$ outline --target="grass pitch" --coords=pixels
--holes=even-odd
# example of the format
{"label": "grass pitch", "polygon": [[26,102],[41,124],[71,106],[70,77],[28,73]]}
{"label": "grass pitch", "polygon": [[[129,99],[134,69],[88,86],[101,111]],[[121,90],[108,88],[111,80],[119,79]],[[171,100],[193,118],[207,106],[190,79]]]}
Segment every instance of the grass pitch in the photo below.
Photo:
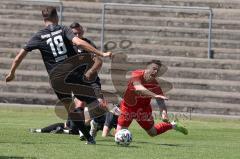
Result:
{"label": "grass pitch", "polygon": [[214,118],[194,118],[191,120],[183,120],[184,125],[189,129],[189,135],[186,136],[174,131],[173,130],[161,135],[153,138],[149,137],[134,121],[129,130],[133,133],[133,141],[129,147],[122,147],[115,144],[113,138],[102,138],[99,133],[96,140],[98,144],[94,145],[85,145],[85,142],[79,140],[78,136],[57,134],[35,134],[28,132],[29,128],[43,127],[56,122],[63,122],[54,113],[53,109],[49,108],[23,108],[9,107],[0,107],[0,159],[4,159],[15,158],[20,159],[24,158],[43,159],[55,158],[60,159],[88,159],[157,159],[240,159],[240,120],[234,120]]}

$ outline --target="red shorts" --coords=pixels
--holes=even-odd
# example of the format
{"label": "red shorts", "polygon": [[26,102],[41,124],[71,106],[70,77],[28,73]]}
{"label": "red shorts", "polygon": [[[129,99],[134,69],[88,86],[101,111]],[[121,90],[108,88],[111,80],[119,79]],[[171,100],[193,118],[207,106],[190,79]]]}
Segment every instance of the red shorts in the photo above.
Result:
{"label": "red shorts", "polygon": [[136,120],[141,127],[146,130],[148,130],[152,128],[154,124],[154,122],[152,114],[152,110],[151,105],[146,106],[142,107],[143,106],[126,107],[124,104],[124,102],[121,102],[120,106],[121,112],[121,114],[118,119],[118,125],[122,126],[123,127],[129,127],[133,119],[137,119]]}

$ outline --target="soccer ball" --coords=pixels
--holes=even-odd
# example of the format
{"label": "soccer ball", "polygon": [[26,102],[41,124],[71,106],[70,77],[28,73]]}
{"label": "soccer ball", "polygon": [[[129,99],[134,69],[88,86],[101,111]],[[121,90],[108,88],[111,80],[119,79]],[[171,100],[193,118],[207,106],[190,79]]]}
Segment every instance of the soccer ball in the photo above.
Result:
{"label": "soccer ball", "polygon": [[115,135],[115,141],[117,145],[126,146],[127,146],[131,143],[132,139],[132,135],[130,131],[126,129],[122,129],[118,131]]}

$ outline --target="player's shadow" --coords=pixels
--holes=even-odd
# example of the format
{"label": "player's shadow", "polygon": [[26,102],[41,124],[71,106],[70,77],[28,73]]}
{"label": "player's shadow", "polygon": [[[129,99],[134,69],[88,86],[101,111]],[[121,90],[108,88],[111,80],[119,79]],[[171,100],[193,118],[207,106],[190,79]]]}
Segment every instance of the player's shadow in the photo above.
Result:
{"label": "player's shadow", "polygon": [[[107,143],[105,142],[112,143],[114,142],[112,140],[108,140],[104,139],[105,140],[98,140],[100,139],[96,140],[100,142],[97,143],[97,145],[106,146],[113,146],[122,147],[135,148],[139,148],[142,146],[138,146],[134,145],[134,143],[139,144],[147,144],[160,146],[171,147],[189,147],[191,146],[180,144],[166,144],[164,143],[160,144],[162,143],[157,143],[142,141],[133,141],[130,146],[125,146],[115,145],[101,144],[104,143],[104,142]],[[102,143],[98,143],[101,142],[102,142]]]}
{"label": "player's shadow", "polygon": [[[1,141],[0,144],[6,144],[4,143],[9,144],[16,144],[16,143],[20,144],[29,145],[35,144],[42,145],[40,144],[44,145],[47,143],[43,142],[7,142]],[[55,141],[57,142],[48,142],[48,144],[66,144],[66,145],[70,143],[65,142],[61,142]]]}
{"label": "player's shadow", "polygon": [[117,147],[126,148],[130,149],[128,148],[139,148],[139,146],[133,145],[132,144],[128,146],[123,146],[115,144],[116,145],[109,145],[103,144],[99,143],[101,144],[97,143],[96,145],[110,147],[114,147],[112,146]]}
{"label": "player's shadow", "polygon": [[[107,144],[102,144],[105,143],[114,143],[114,141],[109,139],[103,139],[105,140],[101,139],[103,140],[99,139],[98,138],[97,143],[96,145],[105,146],[109,146],[113,147],[111,146],[120,147],[127,148],[125,147],[130,148],[139,148],[139,146],[133,145],[132,144],[128,146],[123,146],[115,144],[114,145],[110,144],[111,145]],[[102,143],[99,143],[100,142]]]}
{"label": "player's shadow", "polygon": [[157,143],[142,141],[134,141],[134,143],[141,144],[148,144],[161,146],[174,147],[191,147],[186,145],[180,144],[167,144],[161,143],[163,144],[159,143]]}
{"label": "player's shadow", "polygon": [[27,157],[13,156],[0,156],[0,159],[38,159],[35,157]]}

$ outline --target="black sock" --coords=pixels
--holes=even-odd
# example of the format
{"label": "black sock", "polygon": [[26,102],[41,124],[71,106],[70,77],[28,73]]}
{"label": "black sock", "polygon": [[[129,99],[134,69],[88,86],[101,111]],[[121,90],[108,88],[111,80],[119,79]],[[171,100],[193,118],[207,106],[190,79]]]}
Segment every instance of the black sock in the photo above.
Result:
{"label": "black sock", "polygon": [[85,121],[83,117],[82,119],[80,114],[83,113],[83,110],[79,108],[76,108],[74,111],[75,114],[74,114],[72,119],[70,115],[70,117],[72,120],[74,124],[82,133],[86,138],[88,141],[91,137],[91,135],[90,135],[88,130],[85,125]]}
{"label": "black sock", "polygon": [[84,136],[84,138],[85,136],[87,140],[91,138],[91,134],[90,136],[89,131],[85,126],[85,125],[84,121],[73,121],[75,125],[76,124],[78,128],[82,133]]}
{"label": "black sock", "polygon": [[51,125],[50,125],[41,129],[41,132],[44,133],[49,133],[54,130],[56,130],[57,127],[61,127],[63,130],[64,126],[64,123],[56,123]]}

